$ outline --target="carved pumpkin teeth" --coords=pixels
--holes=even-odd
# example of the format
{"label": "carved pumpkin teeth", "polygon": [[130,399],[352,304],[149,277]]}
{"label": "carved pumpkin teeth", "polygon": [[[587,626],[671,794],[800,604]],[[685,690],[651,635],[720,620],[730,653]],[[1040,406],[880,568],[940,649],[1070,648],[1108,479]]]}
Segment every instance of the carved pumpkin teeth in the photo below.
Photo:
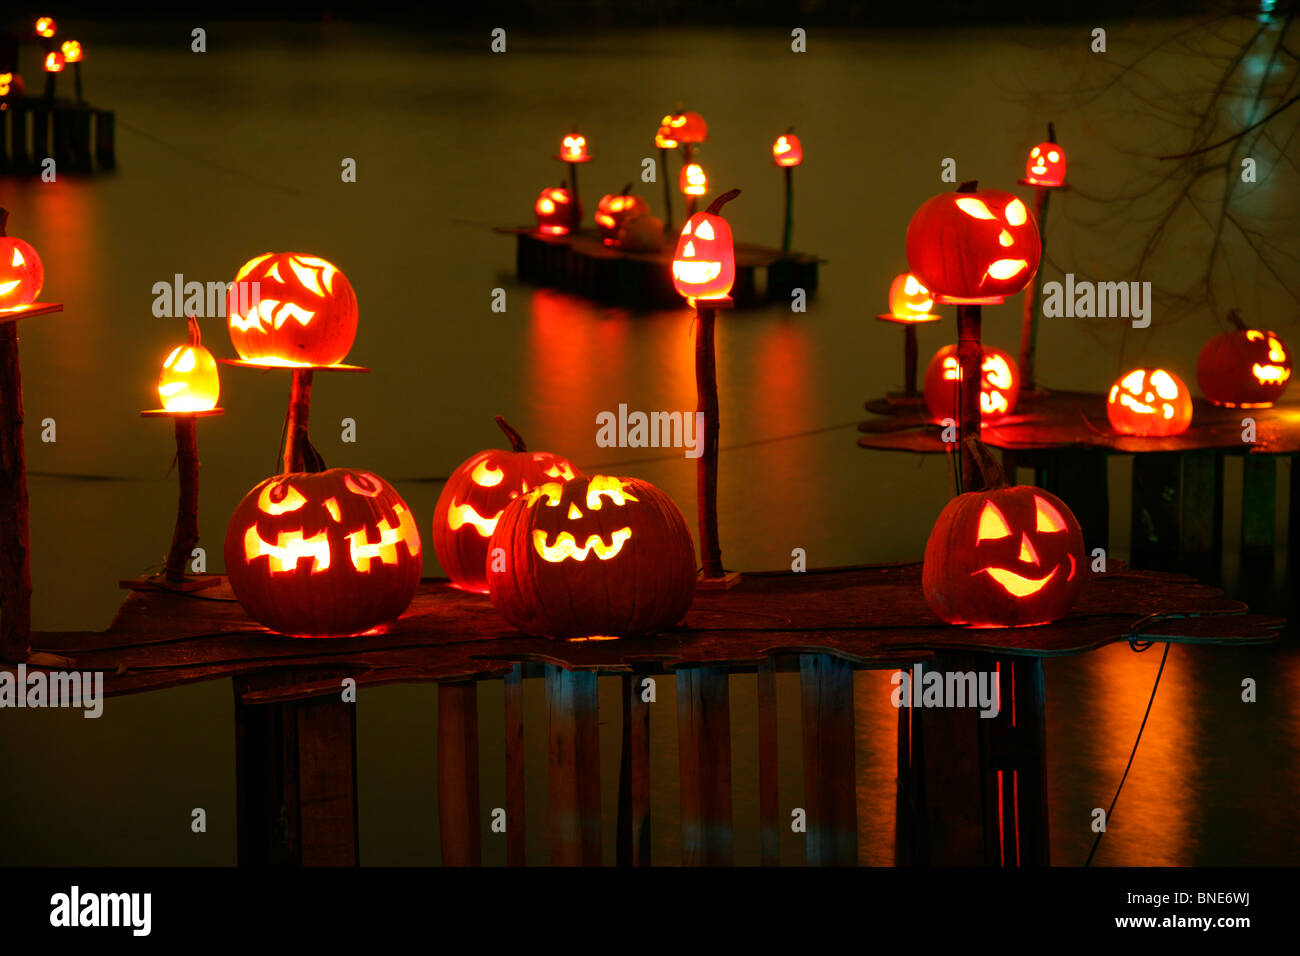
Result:
{"label": "carved pumpkin teeth", "polygon": [[1281,384],[1287,382],[1291,375],[1291,369],[1280,366],[1253,364],[1252,371],[1257,381],[1264,383]]}
{"label": "carved pumpkin teeth", "polygon": [[703,284],[711,281],[719,276],[721,271],[721,263],[717,262],[673,260],[673,273],[676,278],[685,283],[692,284]]}
{"label": "carved pumpkin teeth", "polygon": [[574,536],[568,532],[562,532],[557,536],[554,544],[548,544],[546,532],[542,530],[535,530],[533,534],[533,544],[538,554],[547,562],[556,563],[569,559],[585,561],[589,554],[594,552],[600,560],[608,560],[614,557],[621,551],[624,544],[632,536],[629,526],[615,531],[611,535],[611,543],[607,545],[599,534],[589,535],[584,545],[579,546]]}

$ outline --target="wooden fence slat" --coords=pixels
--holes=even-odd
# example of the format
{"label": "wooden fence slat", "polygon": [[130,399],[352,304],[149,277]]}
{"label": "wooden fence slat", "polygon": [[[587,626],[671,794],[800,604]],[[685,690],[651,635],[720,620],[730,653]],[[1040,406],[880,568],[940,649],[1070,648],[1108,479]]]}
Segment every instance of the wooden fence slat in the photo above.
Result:
{"label": "wooden fence slat", "polygon": [[681,809],[681,837],[683,865],[731,865],[733,857],[733,837],[731,783],[731,748],[729,718],[729,679],[725,667],[685,667],[676,672]]}
{"label": "wooden fence slat", "polygon": [[807,863],[812,866],[843,866],[857,864],[857,831],[853,683],[852,665],[843,659],[823,654],[801,654],[800,659],[804,769],[804,801],[807,814],[806,851]]}
{"label": "wooden fence slat", "polygon": [[1019,854],[1018,865],[1025,867],[1050,865],[1050,843],[1046,765],[1045,676],[1042,657],[1017,657],[1012,660],[1016,732],[1020,761],[1013,777],[1018,797],[1016,803]]}
{"label": "wooden fence slat", "polygon": [[505,740],[506,770],[506,812],[507,862],[509,866],[526,866],[526,849],[525,750],[523,704],[523,665],[516,663],[504,677]]}
{"label": "wooden fence slat", "polygon": [[599,866],[602,862],[597,673],[588,671],[573,671],[547,664],[546,675],[549,735],[549,776],[551,847],[551,865]]}
{"label": "wooden fence slat", "polygon": [[782,824],[779,803],[778,720],[775,670],[775,662],[769,656],[757,668],[759,771],[760,857],[762,866],[780,866],[780,836]]}
{"label": "wooden fence slat", "polygon": [[1277,462],[1273,455],[1246,455],[1243,464],[1242,514],[1241,525],[1241,562],[1243,585],[1247,584],[1247,576],[1256,578],[1261,590],[1271,589],[1276,546],[1275,535],[1277,480]]}
{"label": "wooden fence slat", "polygon": [[1181,569],[1202,581],[1215,581],[1219,579],[1222,561],[1223,531],[1223,456],[1218,450],[1182,453]]}
{"label": "wooden fence slat", "polygon": [[438,808],[442,862],[444,866],[481,866],[481,829],[479,799],[477,684],[471,680],[439,683],[438,691],[437,766]]}
{"label": "wooden fence slat", "polygon": [[622,752],[620,769],[617,865],[642,867],[651,865],[650,770],[650,705],[643,700],[641,684],[647,675],[640,671],[622,676]]}
{"label": "wooden fence slat", "polygon": [[1131,528],[1131,563],[1133,567],[1154,570],[1177,570],[1180,549],[1181,497],[1181,474],[1180,455],[1175,452],[1136,454],[1133,462]]}

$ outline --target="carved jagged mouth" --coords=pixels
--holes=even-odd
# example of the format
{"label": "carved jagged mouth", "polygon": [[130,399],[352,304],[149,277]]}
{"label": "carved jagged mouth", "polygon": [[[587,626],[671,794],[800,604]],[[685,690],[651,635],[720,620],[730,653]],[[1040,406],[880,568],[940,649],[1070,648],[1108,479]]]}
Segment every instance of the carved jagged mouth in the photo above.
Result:
{"label": "carved jagged mouth", "polygon": [[489,539],[504,511],[499,511],[493,516],[487,517],[480,515],[472,505],[454,503],[448,512],[447,522],[450,529],[454,532],[467,524],[472,525],[480,536]]}
{"label": "carved jagged mouth", "polygon": [[721,271],[721,262],[687,261],[674,260],[673,265],[673,273],[675,277],[683,282],[691,284],[704,284],[718,277]]}
{"label": "carved jagged mouth", "polygon": [[556,538],[554,544],[548,544],[546,531],[538,530],[533,531],[533,543],[536,551],[546,562],[557,563],[570,558],[579,561],[584,561],[593,551],[600,560],[608,560],[618,554],[632,533],[629,527],[612,532],[610,544],[606,544],[599,534],[591,534],[583,545],[578,545],[574,536],[569,532],[561,532]]}
{"label": "carved jagged mouth", "polygon": [[1259,383],[1280,384],[1287,382],[1291,375],[1291,369],[1280,366],[1254,364],[1251,370]]}
{"label": "carved jagged mouth", "polygon": [[986,573],[996,581],[1002,588],[1015,597],[1025,597],[1035,594],[1054,578],[1059,569],[1055,568],[1043,578],[1037,579],[1028,578],[1010,570],[999,568],[990,567],[979,570],[971,574]]}

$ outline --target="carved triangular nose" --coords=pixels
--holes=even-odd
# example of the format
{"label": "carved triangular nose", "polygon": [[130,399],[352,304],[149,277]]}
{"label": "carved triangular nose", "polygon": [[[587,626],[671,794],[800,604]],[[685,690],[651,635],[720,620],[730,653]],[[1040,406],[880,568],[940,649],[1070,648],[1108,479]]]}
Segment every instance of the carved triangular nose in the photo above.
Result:
{"label": "carved triangular nose", "polygon": [[1025,533],[1022,533],[1022,540],[1019,558],[1021,562],[1039,565],[1039,558],[1036,552]]}

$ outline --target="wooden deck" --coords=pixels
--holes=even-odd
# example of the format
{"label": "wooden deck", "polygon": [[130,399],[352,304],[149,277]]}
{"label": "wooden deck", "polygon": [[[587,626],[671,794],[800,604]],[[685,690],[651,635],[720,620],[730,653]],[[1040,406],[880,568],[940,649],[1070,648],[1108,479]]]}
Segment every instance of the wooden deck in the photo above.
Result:
{"label": "wooden deck", "polygon": [[42,172],[42,162],[49,156],[55,160],[59,172],[88,173],[113,170],[116,166],[115,143],[115,112],[61,99],[48,102],[38,94],[19,101],[0,113],[0,174],[35,175]]}

